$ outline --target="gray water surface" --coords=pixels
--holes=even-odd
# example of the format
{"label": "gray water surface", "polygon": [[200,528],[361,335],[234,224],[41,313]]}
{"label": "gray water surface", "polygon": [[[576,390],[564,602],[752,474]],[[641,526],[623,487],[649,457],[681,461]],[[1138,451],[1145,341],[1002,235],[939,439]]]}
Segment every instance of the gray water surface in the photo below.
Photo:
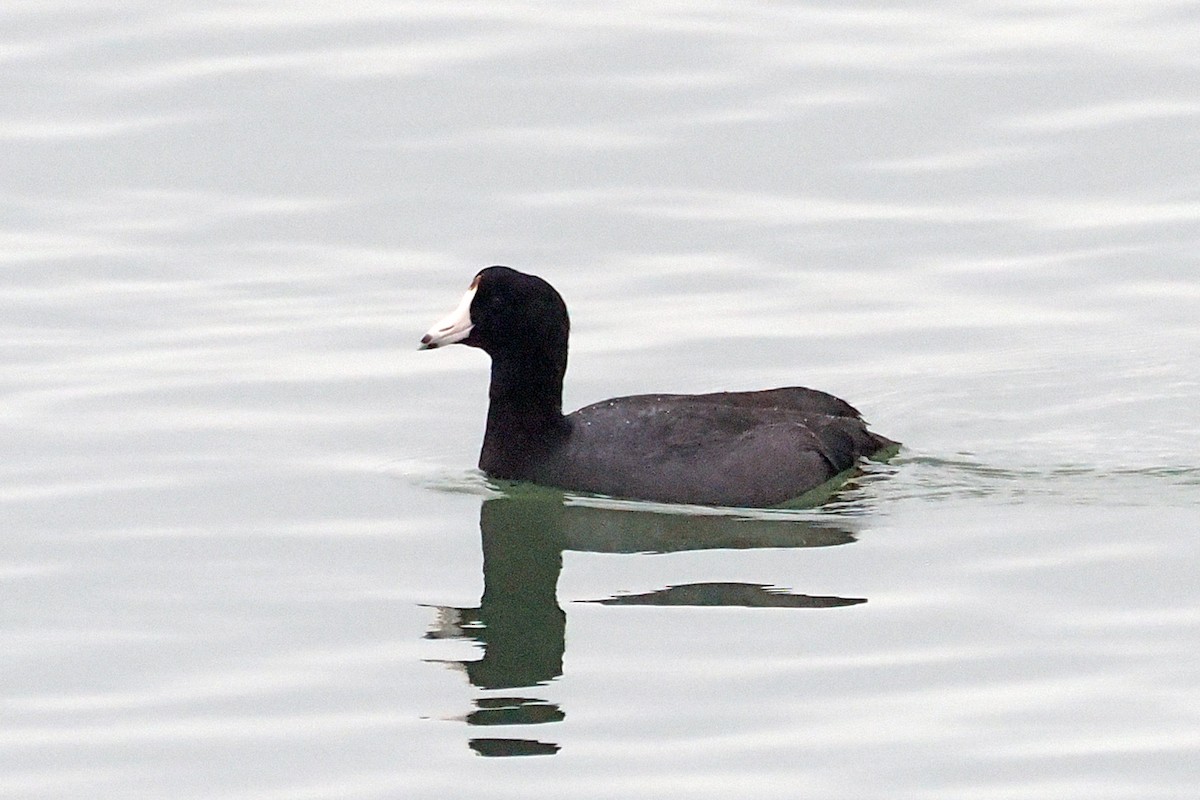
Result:
{"label": "gray water surface", "polygon": [[[7,3],[0,15],[0,793],[6,798],[373,798],[520,797],[1191,798],[1200,754],[1200,377],[1200,17],[1190,3],[991,3],[864,6],[761,3],[205,3]],[[487,358],[467,347],[416,353],[419,335],[454,304],[477,268],[500,262],[545,276],[566,296],[574,322],[566,407],[627,393],[816,386],[846,398],[905,449],[814,509],[751,511],[659,506],[488,483],[474,468],[486,410]]]}

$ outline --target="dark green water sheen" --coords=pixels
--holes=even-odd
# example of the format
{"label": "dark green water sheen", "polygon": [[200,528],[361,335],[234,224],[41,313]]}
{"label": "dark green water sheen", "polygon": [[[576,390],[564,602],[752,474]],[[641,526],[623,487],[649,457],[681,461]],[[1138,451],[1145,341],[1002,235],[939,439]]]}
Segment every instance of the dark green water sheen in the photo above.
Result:
{"label": "dark green water sheen", "polygon": [[[0,795],[6,798],[725,798],[730,797],[1191,799],[1200,749],[1200,460],[1200,231],[1196,16],[1175,4],[813,6],[763,3],[329,4],[7,4],[0,12],[0,707]],[[812,385],[846,398],[905,449],[812,508],[750,510],[673,507],[490,484],[474,468],[486,409],[487,359],[466,347],[416,353],[418,337],[455,303],[476,269],[497,262],[544,275],[566,296],[574,322],[566,406],[623,394]]]}

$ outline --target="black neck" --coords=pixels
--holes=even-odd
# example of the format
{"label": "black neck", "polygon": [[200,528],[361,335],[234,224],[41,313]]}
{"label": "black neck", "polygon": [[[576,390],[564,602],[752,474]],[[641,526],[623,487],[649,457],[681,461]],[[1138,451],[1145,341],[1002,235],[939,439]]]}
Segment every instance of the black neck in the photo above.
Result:
{"label": "black neck", "polygon": [[560,358],[545,354],[493,353],[487,424],[479,465],[484,472],[495,477],[513,479],[530,478],[530,465],[560,441],[568,426],[561,412],[562,386],[566,363],[565,352]]}

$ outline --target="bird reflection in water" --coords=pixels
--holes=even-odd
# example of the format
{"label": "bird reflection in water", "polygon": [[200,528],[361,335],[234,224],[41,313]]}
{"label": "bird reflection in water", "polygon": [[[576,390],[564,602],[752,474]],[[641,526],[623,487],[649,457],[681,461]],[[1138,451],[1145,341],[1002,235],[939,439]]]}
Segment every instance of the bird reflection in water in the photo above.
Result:
{"label": "bird reflection in water", "polygon": [[[563,550],[605,553],[660,553],[707,549],[790,548],[830,546],[854,541],[850,532],[786,516],[749,518],[725,515],[692,515],[572,503],[560,493],[541,490],[486,500],[481,507],[480,525],[483,557],[484,589],[479,608],[437,607],[438,621],[426,634],[427,639],[467,639],[479,644],[483,656],[477,660],[449,662],[464,671],[473,686],[502,694],[479,696],[464,721],[477,727],[532,726],[564,720],[565,712],[533,691],[512,692],[544,685],[561,676],[565,646],[566,615],[556,600]],[[795,594],[781,588],[751,583],[710,582],[670,586],[644,594],[623,594],[587,601],[607,605],[652,605],[823,608],[866,603],[866,599]],[[548,755],[559,751],[559,744],[524,738],[483,737],[470,740],[471,749],[483,756]]]}

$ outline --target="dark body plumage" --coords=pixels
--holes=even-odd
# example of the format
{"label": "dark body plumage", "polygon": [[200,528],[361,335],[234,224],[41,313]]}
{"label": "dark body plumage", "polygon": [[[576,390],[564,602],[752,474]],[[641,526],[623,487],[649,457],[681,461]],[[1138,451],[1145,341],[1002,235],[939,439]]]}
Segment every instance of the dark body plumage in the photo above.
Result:
{"label": "dark body plumage", "polygon": [[458,342],[484,349],[492,358],[489,411],[479,467],[495,478],[524,480],[565,489],[652,501],[766,508],[796,498],[855,466],[859,459],[895,448],[897,443],[869,431],[858,412],[846,402],[824,392],[800,387],[693,395],[663,394],[629,396],[601,401],[567,415],[561,413],[562,380],[566,370],[569,324],[566,307],[558,293],[544,280],[503,267],[491,267],[479,273],[458,311],[431,330],[421,342],[427,348]]}

